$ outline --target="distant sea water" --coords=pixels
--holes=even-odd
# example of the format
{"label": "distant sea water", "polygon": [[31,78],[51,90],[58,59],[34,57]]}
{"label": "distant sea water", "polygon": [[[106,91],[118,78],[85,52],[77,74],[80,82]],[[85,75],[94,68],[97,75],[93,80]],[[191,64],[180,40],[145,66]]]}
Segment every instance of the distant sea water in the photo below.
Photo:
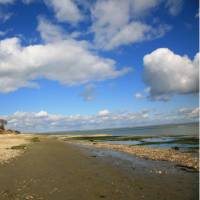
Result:
{"label": "distant sea water", "polygon": [[76,135],[103,134],[109,134],[115,136],[132,136],[137,135],[154,136],[159,135],[157,136],[172,135],[181,135],[198,136],[199,132],[199,124],[197,123],[187,123],[183,124],[176,124],[160,125],[152,126],[136,127],[122,128],[104,129],[81,131],[60,132],[56,132],[48,133],[49,134],[62,135],[66,134],[67,135]]}

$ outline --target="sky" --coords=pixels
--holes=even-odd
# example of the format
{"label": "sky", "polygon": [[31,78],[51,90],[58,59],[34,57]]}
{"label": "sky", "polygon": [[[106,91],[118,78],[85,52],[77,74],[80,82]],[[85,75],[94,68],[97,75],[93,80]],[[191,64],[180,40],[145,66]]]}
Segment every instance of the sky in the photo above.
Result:
{"label": "sky", "polygon": [[173,123],[193,122],[198,120],[199,106],[199,31],[199,9],[198,0],[0,0],[0,116],[8,121],[8,128],[31,132],[39,132],[106,128]]}

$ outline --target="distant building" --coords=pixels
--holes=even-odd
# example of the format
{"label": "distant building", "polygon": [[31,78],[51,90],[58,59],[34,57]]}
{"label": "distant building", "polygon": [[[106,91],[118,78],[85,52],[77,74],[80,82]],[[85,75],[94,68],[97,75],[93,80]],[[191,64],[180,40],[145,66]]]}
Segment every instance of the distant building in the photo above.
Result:
{"label": "distant building", "polygon": [[3,119],[0,119],[0,130],[5,130],[5,126],[7,123],[7,121]]}

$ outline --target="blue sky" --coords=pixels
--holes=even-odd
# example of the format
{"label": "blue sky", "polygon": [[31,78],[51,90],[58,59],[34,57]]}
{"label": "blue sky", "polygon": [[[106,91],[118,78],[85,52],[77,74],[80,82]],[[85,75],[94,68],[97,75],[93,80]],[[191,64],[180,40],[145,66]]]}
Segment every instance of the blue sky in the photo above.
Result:
{"label": "blue sky", "polygon": [[31,131],[85,129],[167,123],[196,121],[198,117],[198,85],[199,77],[198,30],[199,16],[198,1],[182,0],[98,0],[94,1],[72,0],[0,0],[0,98],[1,108],[0,115],[8,120],[8,126],[15,129]]}

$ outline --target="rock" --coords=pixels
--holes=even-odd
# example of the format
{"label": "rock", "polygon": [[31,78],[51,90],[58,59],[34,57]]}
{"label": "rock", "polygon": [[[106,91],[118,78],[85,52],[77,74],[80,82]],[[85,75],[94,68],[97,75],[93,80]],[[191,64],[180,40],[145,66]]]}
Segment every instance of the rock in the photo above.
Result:
{"label": "rock", "polygon": [[27,195],[25,198],[25,200],[30,200],[35,198],[31,195]]}
{"label": "rock", "polygon": [[160,170],[157,172],[160,174],[162,174],[162,171]]}

